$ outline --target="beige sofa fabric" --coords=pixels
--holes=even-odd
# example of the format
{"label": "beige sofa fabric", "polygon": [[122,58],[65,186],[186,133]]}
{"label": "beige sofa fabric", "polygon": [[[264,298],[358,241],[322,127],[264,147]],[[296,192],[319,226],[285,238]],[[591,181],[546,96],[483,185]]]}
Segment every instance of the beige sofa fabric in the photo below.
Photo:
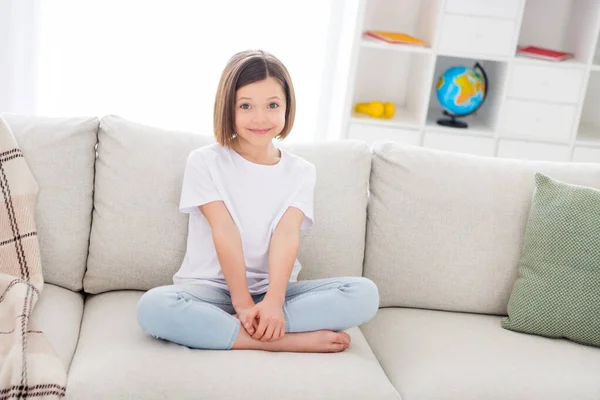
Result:
{"label": "beige sofa fabric", "polygon": [[186,158],[193,149],[213,142],[211,137],[171,131],[143,125],[115,116],[106,116],[101,119],[96,174],[93,222],[91,234],[88,268],[84,280],[84,287],[87,293],[97,293],[110,290],[127,289],[146,289],[170,283],[184,256],[188,217],[178,212],[179,199]]}
{"label": "beige sofa fabric", "polygon": [[73,357],[79,336],[80,328],[83,312],[83,295],[51,284],[44,284],[41,296],[36,304],[32,314],[31,325],[32,329],[42,331],[63,363],[66,371],[68,371]]}
{"label": "beige sofa fabric", "polygon": [[95,117],[65,118],[31,117],[12,114],[2,114],[4,118],[11,128],[39,187],[36,212],[36,221],[45,281],[75,291],[81,291],[87,256],[92,213],[95,150],[99,120]]}
{"label": "beige sofa fabric", "polygon": [[377,143],[374,147],[373,163],[370,184],[371,200],[369,206],[364,274],[379,286],[382,306],[400,306],[504,315],[516,276],[522,241],[533,190],[533,176],[537,170],[559,180],[600,188],[600,164],[557,163],[480,157],[388,143]]}
{"label": "beige sofa fabric", "polygon": [[67,391],[67,398],[88,400],[151,399],[268,399],[399,399],[398,394],[387,378],[358,328],[349,330],[353,340],[351,347],[343,353],[326,354],[275,353],[256,351],[212,351],[192,349],[165,341],[155,339],[142,331],[136,320],[135,307],[143,292],[136,291],[117,291],[92,296],[86,303],[79,344],[70,372]]}
{"label": "beige sofa fabric", "polygon": [[298,257],[304,267],[299,276],[299,280],[346,276],[362,276],[363,269],[368,191],[368,186],[371,164],[371,153],[366,145],[357,141],[334,141],[315,144],[285,143],[284,147],[304,158],[316,166],[317,176],[315,191],[315,224],[310,230],[302,232],[300,253]]}
{"label": "beige sofa fabric", "polygon": [[600,398],[600,348],[584,346],[565,340],[551,339],[509,331],[500,327],[501,317],[428,310],[392,308],[381,310],[373,320],[362,327],[365,336],[388,376],[403,398],[413,400],[470,400],[493,399],[529,400],[534,399],[557,400],[571,399],[586,400],[596,400]]}

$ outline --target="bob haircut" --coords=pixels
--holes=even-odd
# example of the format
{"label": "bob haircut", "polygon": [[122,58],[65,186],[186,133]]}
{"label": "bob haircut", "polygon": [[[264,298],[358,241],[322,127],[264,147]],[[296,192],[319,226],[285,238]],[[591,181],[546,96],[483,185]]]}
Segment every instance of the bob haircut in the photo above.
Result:
{"label": "bob haircut", "polygon": [[284,92],[286,101],[285,124],[281,132],[276,138],[281,140],[288,136],[294,124],[296,103],[295,94],[290,75],[282,62],[273,55],[263,50],[246,50],[235,54],[231,57],[223,71],[219,83],[214,105],[214,135],[216,139],[222,146],[231,147],[235,137],[235,107],[236,91],[243,86],[272,77],[279,82]]}

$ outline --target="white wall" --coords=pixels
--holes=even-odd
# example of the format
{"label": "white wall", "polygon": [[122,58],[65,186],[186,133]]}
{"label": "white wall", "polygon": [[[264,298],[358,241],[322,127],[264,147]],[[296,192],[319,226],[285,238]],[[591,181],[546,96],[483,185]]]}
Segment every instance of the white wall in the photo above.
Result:
{"label": "white wall", "polygon": [[34,42],[36,34],[36,0],[0,0],[0,112],[33,113],[35,106],[34,91],[35,83],[34,60]]}

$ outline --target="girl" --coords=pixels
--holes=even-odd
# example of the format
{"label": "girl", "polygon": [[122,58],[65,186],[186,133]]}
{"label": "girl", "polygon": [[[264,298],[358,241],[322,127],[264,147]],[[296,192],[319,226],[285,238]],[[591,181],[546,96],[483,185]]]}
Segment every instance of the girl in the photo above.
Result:
{"label": "girl", "polygon": [[378,290],[372,281],[359,277],[296,281],[301,266],[297,258],[300,231],[313,226],[313,204],[316,172],[313,164],[277,146],[273,140],[288,137],[294,123],[295,109],[294,89],[287,69],[276,57],[264,51],[244,51],[234,55],[224,69],[218,88],[214,110],[214,133],[217,143],[193,150],[187,159],[179,210],[190,215],[186,254],[179,270],[173,277],[173,285],[154,288],[144,294],[137,306],[138,321],[143,329],[153,336],[193,348],[208,349],[254,349],[295,352],[337,352],[345,350],[350,345],[350,336],[342,331],[368,321],[376,314],[379,304]]}

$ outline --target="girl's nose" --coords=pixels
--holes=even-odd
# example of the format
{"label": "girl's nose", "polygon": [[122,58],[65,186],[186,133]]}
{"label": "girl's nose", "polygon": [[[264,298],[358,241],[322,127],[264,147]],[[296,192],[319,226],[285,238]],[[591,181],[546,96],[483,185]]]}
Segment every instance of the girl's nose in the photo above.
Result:
{"label": "girl's nose", "polygon": [[266,114],[265,110],[261,109],[255,109],[253,115],[252,121],[255,122],[264,122],[266,119]]}

